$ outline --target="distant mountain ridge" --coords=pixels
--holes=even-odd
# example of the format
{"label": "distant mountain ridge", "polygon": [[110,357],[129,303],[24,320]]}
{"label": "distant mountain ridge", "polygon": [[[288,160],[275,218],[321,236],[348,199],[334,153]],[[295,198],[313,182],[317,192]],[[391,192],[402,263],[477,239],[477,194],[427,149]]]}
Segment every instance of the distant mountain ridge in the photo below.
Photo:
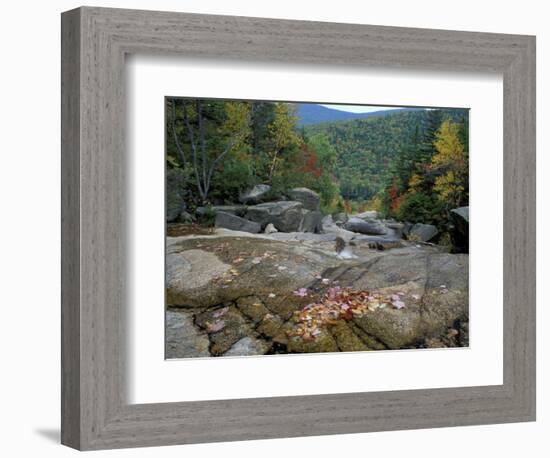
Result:
{"label": "distant mountain ridge", "polygon": [[296,114],[298,118],[297,124],[300,126],[341,121],[346,121],[356,119],[361,119],[379,116],[384,116],[401,112],[406,111],[421,110],[418,108],[404,108],[380,110],[374,112],[360,113],[348,112],[330,108],[318,104],[306,103],[298,103],[296,106]]}

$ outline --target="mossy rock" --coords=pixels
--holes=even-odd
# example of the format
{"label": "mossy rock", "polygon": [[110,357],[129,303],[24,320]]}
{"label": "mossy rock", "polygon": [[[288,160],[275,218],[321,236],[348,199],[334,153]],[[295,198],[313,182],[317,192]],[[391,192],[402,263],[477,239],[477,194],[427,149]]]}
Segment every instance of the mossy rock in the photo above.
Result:
{"label": "mossy rock", "polygon": [[348,325],[345,321],[339,321],[338,323],[330,328],[330,331],[335,340],[340,351],[346,352],[361,351],[365,351],[369,349],[368,347]]}
{"label": "mossy rock", "polygon": [[287,348],[290,353],[315,353],[336,352],[340,351],[335,339],[328,330],[323,330],[314,340],[305,340],[300,337],[291,337],[288,342]]}

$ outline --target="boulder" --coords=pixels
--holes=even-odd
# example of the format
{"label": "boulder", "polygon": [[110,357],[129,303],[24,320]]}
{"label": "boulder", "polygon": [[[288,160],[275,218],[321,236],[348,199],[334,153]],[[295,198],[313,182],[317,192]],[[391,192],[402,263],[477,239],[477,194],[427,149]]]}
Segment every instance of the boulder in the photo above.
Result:
{"label": "boulder", "polygon": [[212,210],[216,213],[221,212],[229,213],[234,215],[243,217],[246,213],[247,209],[247,205],[220,205],[218,206],[211,206]]}
{"label": "boulder", "polygon": [[229,213],[238,216],[243,217],[246,213],[248,207],[245,205],[214,205],[216,206],[204,207],[197,207],[195,213],[199,216],[203,216],[210,212],[216,214],[219,212]]}
{"label": "boulder", "polygon": [[200,249],[190,249],[182,251],[173,241],[178,239],[176,238],[171,240],[167,238],[166,259],[166,302],[168,306],[172,305],[183,306],[192,306],[201,303],[208,303],[208,298],[204,297],[204,302],[194,301],[188,291],[200,291],[212,285],[214,280],[227,274],[231,268],[230,264],[223,263],[214,253],[207,252]]}
{"label": "boulder", "polygon": [[259,355],[264,354],[268,347],[265,341],[253,338],[247,336],[242,338],[232,345],[232,347],[222,356],[248,356]]}
{"label": "boulder", "polygon": [[301,202],[303,206],[306,210],[314,211],[318,211],[320,207],[320,197],[316,192],[304,187],[292,189],[287,193],[291,200]]}
{"label": "boulder", "polygon": [[184,311],[166,310],[166,328],[165,355],[167,359],[194,357],[206,357],[210,356],[209,350],[209,341],[205,333],[196,328],[193,323],[193,316],[190,312]]}
{"label": "boulder", "polygon": [[421,345],[425,338],[443,335],[456,324],[468,321],[468,255],[452,254],[430,251],[422,249],[406,253],[392,254],[388,252],[368,262],[351,267],[341,267],[322,274],[343,287],[350,287],[356,290],[373,290],[390,295],[396,294],[405,307],[398,309],[389,304],[375,311],[353,319],[353,324],[372,338],[390,349],[411,348]]}
{"label": "boulder", "polygon": [[277,233],[278,231],[272,223],[268,223],[270,224],[267,224],[264,230],[265,235],[266,234],[270,234]]}
{"label": "boulder", "polygon": [[347,214],[342,212],[341,213],[337,213],[333,215],[332,214],[332,219],[335,224],[339,226],[340,226],[346,223],[348,220],[349,219]]}
{"label": "boulder", "polygon": [[352,240],[357,234],[342,228],[334,222],[332,215],[328,215],[323,218],[321,223],[322,227],[322,232],[325,234],[329,234],[335,237],[340,237],[346,241]]}
{"label": "boulder", "polygon": [[234,305],[223,305],[202,312],[195,315],[195,324],[201,328],[207,333],[211,344],[209,350],[212,355],[218,356],[227,352],[240,340],[254,333],[252,325]]}
{"label": "boulder", "polygon": [[302,209],[302,220],[300,226],[299,231],[303,232],[316,233],[320,233],[322,230],[322,223],[321,225],[322,218],[322,214],[318,211],[309,211]]}
{"label": "boulder", "polygon": [[358,218],[370,220],[379,218],[378,212],[373,210],[371,211],[367,211],[353,215]]}
{"label": "boulder", "polygon": [[301,202],[291,201],[278,201],[255,205],[249,207],[245,217],[249,220],[259,223],[263,229],[271,222],[278,231],[289,232],[300,231],[302,222],[304,216],[302,212],[303,208]]}
{"label": "boulder", "polygon": [[453,245],[453,251],[467,253],[469,250],[469,206],[452,209],[450,213],[453,226],[451,233],[451,237]]}
{"label": "boulder", "polygon": [[410,230],[414,225],[414,224],[408,221],[404,221],[403,224],[403,235],[404,237],[408,237]]}
{"label": "boulder", "polygon": [[387,229],[380,221],[374,220],[366,220],[356,217],[350,217],[346,223],[344,224],[344,228],[349,231],[355,232],[368,235],[383,235],[387,233]]}
{"label": "boulder", "polygon": [[271,186],[263,184],[256,184],[253,188],[248,190],[242,194],[239,199],[243,204],[256,204],[266,201],[271,190]]}
{"label": "boulder", "polygon": [[167,170],[166,175],[166,222],[175,222],[183,211],[186,209],[183,199],[182,191],[185,181],[183,172],[179,169],[174,169],[172,168]]}
{"label": "boulder", "polygon": [[198,309],[212,307],[249,296],[256,296],[257,300],[273,313],[279,310],[287,320],[299,304],[307,305],[307,299],[293,296],[292,291],[309,283],[323,270],[331,266],[337,265],[338,261],[333,254],[311,248],[299,242],[278,241],[262,236],[252,235],[247,237],[243,236],[209,236],[201,237],[187,236],[167,239],[166,270],[166,305],[187,309]]}
{"label": "boulder", "polygon": [[410,228],[407,236],[409,240],[416,241],[427,242],[433,239],[438,233],[437,228],[433,225],[427,224],[417,223]]}
{"label": "boulder", "polygon": [[216,213],[215,224],[216,227],[219,227],[232,230],[253,233],[257,233],[261,232],[261,225],[255,222],[236,216],[232,214],[219,211]]}
{"label": "boulder", "polygon": [[391,221],[383,221],[386,226],[391,232],[391,234],[394,238],[399,239],[403,238],[404,234],[405,226],[405,224],[401,222]]}
{"label": "boulder", "polygon": [[196,220],[195,219],[191,214],[186,211],[182,211],[179,216],[178,219],[178,220],[180,223],[189,224],[194,222]]}

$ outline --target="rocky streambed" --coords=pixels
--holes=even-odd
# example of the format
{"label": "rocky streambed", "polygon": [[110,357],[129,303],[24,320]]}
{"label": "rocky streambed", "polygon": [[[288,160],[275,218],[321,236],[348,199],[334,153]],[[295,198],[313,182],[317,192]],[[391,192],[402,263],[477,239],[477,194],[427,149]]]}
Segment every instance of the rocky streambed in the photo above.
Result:
{"label": "rocky streambed", "polygon": [[[208,234],[191,234],[167,238],[166,275],[166,358],[257,355],[264,354],[376,350],[468,346],[468,255],[444,252],[440,247],[410,240],[401,240],[397,232],[371,236],[354,233],[326,220],[323,225],[323,233],[283,232],[256,234],[219,228]],[[353,255],[343,256],[335,251],[336,237],[345,238]]]}

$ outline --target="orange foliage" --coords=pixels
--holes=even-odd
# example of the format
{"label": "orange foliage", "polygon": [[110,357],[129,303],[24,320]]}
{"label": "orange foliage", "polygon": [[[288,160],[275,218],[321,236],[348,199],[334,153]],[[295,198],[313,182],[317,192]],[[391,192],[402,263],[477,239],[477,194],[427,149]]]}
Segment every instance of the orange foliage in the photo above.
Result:
{"label": "orange foliage", "polygon": [[304,159],[304,164],[302,168],[303,172],[314,176],[315,178],[319,178],[323,174],[323,170],[319,163],[318,158],[316,152],[305,143],[302,143],[301,148],[302,152],[302,156]]}
{"label": "orange foliage", "polygon": [[389,190],[388,193],[391,202],[390,205],[390,210],[396,214],[399,210],[404,198],[404,195],[400,195],[399,190],[396,184],[394,183]]}
{"label": "orange foliage", "polygon": [[351,214],[353,211],[351,202],[348,200],[344,200],[343,204],[345,212],[349,214]]}

